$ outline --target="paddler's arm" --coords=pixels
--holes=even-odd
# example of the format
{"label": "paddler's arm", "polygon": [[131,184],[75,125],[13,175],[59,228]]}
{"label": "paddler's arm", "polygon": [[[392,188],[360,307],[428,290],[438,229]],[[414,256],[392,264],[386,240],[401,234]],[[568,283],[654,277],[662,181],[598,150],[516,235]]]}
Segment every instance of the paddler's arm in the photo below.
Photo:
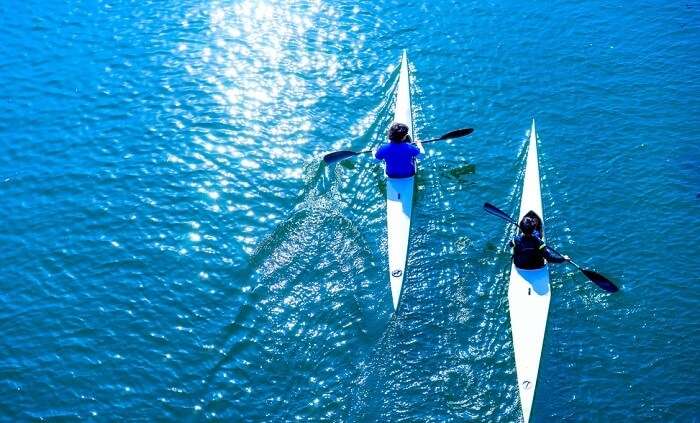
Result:
{"label": "paddler's arm", "polygon": [[413,141],[410,136],[407,136],[408,140],[408,142],[412,144],[417,147],[420,153],[419,154],[419,155],[415,157],[422,157],[425,153],[424,147],[423,147],[422,143],[418,143],[414,142]]}
{"label": "paddler's arm", "polygon": [[540,247],[541,250],[543,250],[543,255],[547,262],[552,263],[562,263],[570,260],[569,256],[559,254],[550,249],[546,244],[542,244]]}
{"label": "paddler's arm", "polygon": [[384,152],[381,146],[380,146],[373,151],[373,155],[376,160],[380,161],[384,159]]}
{"label": "paddler's arm", "polygon": [[411,142],[410,145],[415,148],[415,153],[414,158],[422,158],[425,152],[423,148],[423,147]]}

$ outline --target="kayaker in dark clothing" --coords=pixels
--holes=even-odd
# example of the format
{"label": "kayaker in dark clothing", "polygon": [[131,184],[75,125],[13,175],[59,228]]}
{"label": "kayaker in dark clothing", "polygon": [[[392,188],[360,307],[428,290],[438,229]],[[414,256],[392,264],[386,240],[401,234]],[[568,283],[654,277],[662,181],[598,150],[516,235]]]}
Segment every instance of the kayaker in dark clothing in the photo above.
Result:
{"label": "kayaker in dark clothing", "polygon": [[389,128],[388,135],[390,142],[381,146],[375,153],[375,158],[379,160],[384,160],[386,164],[386,173],[389,178],[407,178],[415,175],[415,158],[421,154],[420,149],[415,145],[411,143],[411,139],[408,133],[409,129],[407,125],[400,123],[395,123]]}
{"label": "kayaker in dark clothing", "polygon": [[515,237],[511,243],[513,250],[513,258],[515,266],[522,269],[537,269],[542,268],[545,264],[545,259],[549,263],[561,263],[571,260],[567,255],[560,255],[550,249],[541,239],[541,220],[535,213],[531,211],[523,217],[519,225],[523,233]]}

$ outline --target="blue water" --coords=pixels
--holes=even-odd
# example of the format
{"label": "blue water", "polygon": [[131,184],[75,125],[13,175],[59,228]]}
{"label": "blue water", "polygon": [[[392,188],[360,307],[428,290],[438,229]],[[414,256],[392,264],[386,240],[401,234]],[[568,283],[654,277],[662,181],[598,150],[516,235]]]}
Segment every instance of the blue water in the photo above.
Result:
{"label": "blue water", "polygon": [[[416,1],[367,3],[312,1],[8,1],[0,15],[0,226],[0,420],[349,421],[519,421],[520,413],[506,297],[511,229],[480,209],[486,200],[516,214],[530,120],[537,118],[548,241],[581,264],[601,272],[622,287],[617,295],[604,294],[572,267],[552,267],[553,294],[532,421],[700,421],[700,330],[698,323],[700,257],[700,4],[696,2],[482,2]],[[401,306],[393,317],[387,273],[384,184],[381,168],[363,156],[326,168],[319,157],[336,149],[378,146],[391,119],[399,59],[405,47],[411,64],[417,134],[426,139],[460,127],[475,127],[472,137],[431,145],[419,172],[407,272]]]}

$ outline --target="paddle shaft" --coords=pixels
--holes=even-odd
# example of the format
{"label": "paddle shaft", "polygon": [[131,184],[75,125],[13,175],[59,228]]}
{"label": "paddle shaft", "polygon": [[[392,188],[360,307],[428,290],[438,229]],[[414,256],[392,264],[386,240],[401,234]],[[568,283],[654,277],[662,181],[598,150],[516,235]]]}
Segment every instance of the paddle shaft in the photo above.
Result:
{"label": "paddle shaft", "polygon": [[[425,141],[421,141],[420,140],[421,144],[425,144],[434,142],[439,141],[443,141],[448,140],[453,138],[445,138],[441,137],[439,138],[430,139]],[[370,149],[369,150],[365,150],[357,153],[358,154],[370,153],[375,150]],[[415,143],[410,143],[413,145],[418,145]]]}
{"label": "paddle shaft", "polygon": [[[324,162],[329,164],[362,154],[370,153],[374,150],[368,149],[360,152],[356,152],[348,150],[338,151],[327,154],[323,157]],[[424,143],[429,143],[444,140],[459,138],[470,134],[473,132],[473,128],[464,128],[449,132],[438,138],[431,139],[421,142]]]}
{"label": "paddle shaft", "polygon": [[570,260],[568,262],[575,266],[578,270],[583,271],[584,269],[576,263],[574,261]]}

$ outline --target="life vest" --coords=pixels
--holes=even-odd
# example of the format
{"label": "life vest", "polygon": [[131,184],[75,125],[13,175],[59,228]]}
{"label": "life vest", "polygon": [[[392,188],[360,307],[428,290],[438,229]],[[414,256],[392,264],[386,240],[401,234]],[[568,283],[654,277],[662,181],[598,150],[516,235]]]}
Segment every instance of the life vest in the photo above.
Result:
{"label": "life vest", "polygon": [[545,263],[543,258],[545,245],[543,241],[533,236],[518,235],[514,240],[513,251],[513,260],[516,267],[523,269],[538,269],[543,267]]}

